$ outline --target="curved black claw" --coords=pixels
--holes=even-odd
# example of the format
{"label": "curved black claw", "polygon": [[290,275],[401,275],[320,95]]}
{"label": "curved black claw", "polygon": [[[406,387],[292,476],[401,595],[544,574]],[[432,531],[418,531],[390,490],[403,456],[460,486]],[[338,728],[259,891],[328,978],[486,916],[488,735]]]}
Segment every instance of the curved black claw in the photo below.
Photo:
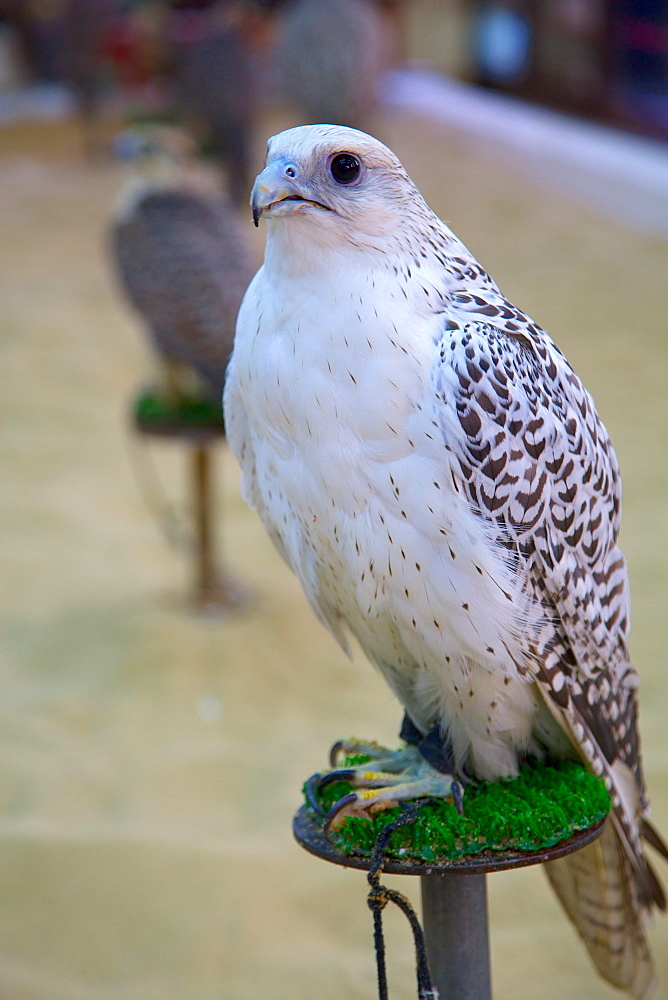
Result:
{"label": "curved black claw", "polygon": [[326,814],[323,824],[323,834],[327,838],[333,823],[336,819],[341,811],[351,804],[358,800],[358,795],[354,792],[350,792],[335,802]]}
{"label": "curved black claw", "polygon": [[461,783],[454,779],[451,785],[451,793],[455,807],[459,815],[463,815],[464,811],[463,802],[463,789]]}
{"label": "curved black claw", "polygon": [[348,781],[353,778],[355,773],[354,769],[347,768],[345,769],[337,769],[323,773],[315,773],[308,779],[305,785],[305,795],[310,805],[317,811],[319,815],[325,815],[325,811],[320,804],[318,797],[319,792],[329,785],[338,781]]}
{"label": "curved black claw", "polygon": [[305,796],[309,804],[319,815],[324,816],[325,812],[318,800],[317,793],[320,787],[320,781],[323,776],[321,773],[317,772],[309,777],[305,784],[304,791]]}
{"label": "curved black claw", "polygon": [[338,781],[351,781],[356,775],[356,768],[339,768],[320,775],[321,779],[319,787],[323,788]]}
{"label": "curved black claw", "polygon": [[337,764],[338,756],[342,751],[346,741],[342,739],[335,742],[330,749],[329,756],[330,764],[332,768],[336,768]]}

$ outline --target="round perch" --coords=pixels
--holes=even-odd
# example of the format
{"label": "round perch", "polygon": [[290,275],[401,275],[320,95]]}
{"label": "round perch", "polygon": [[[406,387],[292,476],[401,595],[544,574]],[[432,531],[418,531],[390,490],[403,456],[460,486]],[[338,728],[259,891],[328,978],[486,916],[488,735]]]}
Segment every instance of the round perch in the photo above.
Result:
{"label": "round perch", "polygon": [[[578,765],[570,764],[527,766],[516,780],[477,788],[474,796],[464,798],[472,806],[468,833],[455,832],[464,821],[448,803],[425,802],[414,821],[393,835],[386,850],[383,871],[389,874],[420,876],[425,945],[433,984],[442,1000],[490,1000],[491,990],[486,881],[486,873],[556,861],[588,845],[602,833],[610,804],[602,784]],[[338,830],[326,830],[326,819],[307,803],[300,808],[293,821],[293,832],[299,844],[312,854],[334,864],[370,871],[372,864],[370,845],[399,810],[378,813],[369,820],[354,818]],[[517,799],[524,799],[530,821],[532,808],[539,814],[526,837],[511,832],[507,850],[499,842],[495,813],[506,797],[509,813],[515,812]],[[555,779],[573,792],[573,811],[561,816],[551,830],[541,809],[541,791],[546,804],[553,793]],[[450,845],[434,849],[438,831],[450,820],[454,828]],[[323,807],[338,793],[334,787],[323,788]],[[434,841],[427,838],[430,830],[434,831]]]}
{"label": "round perch", "polygon": [[[385,873],[400,875],[420,875],[421,881],[423,923],[428,959],[433,982],[443,1000],[491,1000],[491,991],[486,880],[486,873],[549,862],[568,855],[587,845],[601,834],[606,820],[602,819],[587,829],[579,831],[551,847],[532,851],[485,852],[453,861],[428,863],[389,857],[384,866]],[[346,854],[331,845],[324,835],[320,824],[306,806],[302,806],[293,820],[293,832],[298,843],[310,853],[326,861],[346,867],[369,870],[370,858]]]}

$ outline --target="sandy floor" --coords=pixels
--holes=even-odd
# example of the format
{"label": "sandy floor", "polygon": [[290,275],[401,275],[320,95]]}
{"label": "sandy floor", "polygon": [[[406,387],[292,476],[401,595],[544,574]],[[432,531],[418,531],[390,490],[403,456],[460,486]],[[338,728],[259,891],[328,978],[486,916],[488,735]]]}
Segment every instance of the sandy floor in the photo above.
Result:
{"label": "sandy floor", "polygon": [[[393,742],[401,713],[384,685],[361,658],[350,663],[313,619],[295,583],[238,497],[236,467],[220,449],[221,521],[227,563],[254,587],[257,602],[244,614],[228,621],[201,619],[184,606],[191,567],[164,543],[133,478],[127,420],[129,401],[146,376],[149,358],[136,324],[117,295],[105,255],[105,229],[120,177],[116,167],[82,164],[69,127],[15,126],[0,133],[0,208],[3,266],[1,316],[4,491],[0,500],[4,567],[0,793],[0,995],[15,1000],[285,1000],[371,998],[377,994],[363,876],[318,862],[294,845],[289,828],[303,778],[323,765],[328,744],[348,733]],[[446,217],[514,300],[551,331],[591,389],[616,444],[625,478],[624,546],[630,566],[634,611],[632,651],[640,672],[645,759],[657,824],[668,834],[668,770],[665,673],[668,527],[665,516],[668,345],[665,337],[667,245],[619,227],[536,184],[517,183],[491,150],[426,121],[405,116],[376,121],[377,134],[394,147],[436,211]],[[598,981],[538,869],[493,876],[489,881],[496,1000],[609,1000],[617,994]],[[391,981],[397,997],[414,996],[411,946],[405,924],[388,915]],[[171,499],[184,501],[184,453],[164,443],[150,450]],[[664,989],[668,983],[668,919],[652,928]],[[284,123],[271,121],[258,137],[258,159],[265,135]]]}

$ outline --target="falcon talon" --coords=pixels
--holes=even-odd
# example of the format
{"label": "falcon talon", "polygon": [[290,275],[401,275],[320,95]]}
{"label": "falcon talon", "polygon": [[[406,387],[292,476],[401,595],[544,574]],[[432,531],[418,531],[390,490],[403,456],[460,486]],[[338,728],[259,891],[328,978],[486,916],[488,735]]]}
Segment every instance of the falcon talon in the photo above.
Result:
{"label": "falcon talon", "polygon": [[328,772],[319,772],[311,776],[308,780],[305,787],[307,798],[310,803],[320,814],[324,815],[324,809],[320,806],[318,797],[320,792],[329,785],[338,782],[346,781],[351,783],[359,776],[355,768],[345,768],[343,769],[335,769]]}
{"label": "falcon talon", "polygon": [[362,756],[366,756],[373,760],[381,760],[391,755],[392,751],[385,747],[374,741],[365,741],[352,738],[337,740],[331,748],[329,755],[331,766],[336,768],[339,754]]}
{"label": "falcon talon", "polygon": [[457,780],[453,780],[451,784],[451,792],[455,807],[459,815],[464,815],[463,798],[463,789],[461,783]]}
{"label": "falcon talon", "polygon": [[337,768],[338,756],[345,751],[346,740],[340,739],[335,742],[330,749],[329,756],[330,766],[333,768]]}
{"label": "falcon talon", "polygon": [[325,772],[320,773],[319,789],[323,789],[329,785],[338,781],[346,781],[352,783],[357,776],[357,769],[353,768],[340,768]]}
{"label": "falcon talon", "polygon": [[[355,803],[359,801],[359,796],[355,791],[347,794],[335,802],[325,816],[323,823],[323,833],[327,838],[330,831],[338,829],[348,817],[351,814],[349,808]],[[370,818],[361,811],[359,813],[360,818]]]}
{"label": "falcon talon", "polygon": [[325,816],[325,812],[318,799],[318,791],[320,787],[320,780],[323,776],[319,771],[309,777],[306,782],[304,788],[305,798],[313,810],[321,816]]}

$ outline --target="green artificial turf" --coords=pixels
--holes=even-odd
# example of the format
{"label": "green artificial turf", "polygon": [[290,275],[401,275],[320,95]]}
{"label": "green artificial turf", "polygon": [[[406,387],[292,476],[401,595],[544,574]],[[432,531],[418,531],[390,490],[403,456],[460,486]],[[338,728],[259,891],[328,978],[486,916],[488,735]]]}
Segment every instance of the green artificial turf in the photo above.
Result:
{"label": "green artificial turf", "polygon": [[182,398],[178,400],[171,399],[152,389],[147,389],[138,397],[135,408],[135,415],[140,426],[157,426],[170,425],[187,427],[224,428],[224,424],[222,406],[220,402],[201,397]]}
{"label": "green artificial turf", "polygon": [[[451,802],[431,800],[424,803],[415,821],[397,830],[390,839],[387,854],[426,861],[453,860],[488,849],[498,851],[537,850],[552,846],[577,831],[586,829],[603,819],[609,812],[610,800],[603,781],[587,772],[580,764],[564,761],[549,763],[537,762],[525,765],[517,779],[495,783],[467,785],[464,794],[464,813],[460,816]],[[400,807],[375,814],[371,820],[349,817],[340,829],[329,833],[329,841],[343,853],[371,856],[378,833],[401,814]],[[325,810],[352,788],[347,782],[339,782],[323,788],[319,801]],[[345,767],[365,761],[359,757],[346,761]]]}

